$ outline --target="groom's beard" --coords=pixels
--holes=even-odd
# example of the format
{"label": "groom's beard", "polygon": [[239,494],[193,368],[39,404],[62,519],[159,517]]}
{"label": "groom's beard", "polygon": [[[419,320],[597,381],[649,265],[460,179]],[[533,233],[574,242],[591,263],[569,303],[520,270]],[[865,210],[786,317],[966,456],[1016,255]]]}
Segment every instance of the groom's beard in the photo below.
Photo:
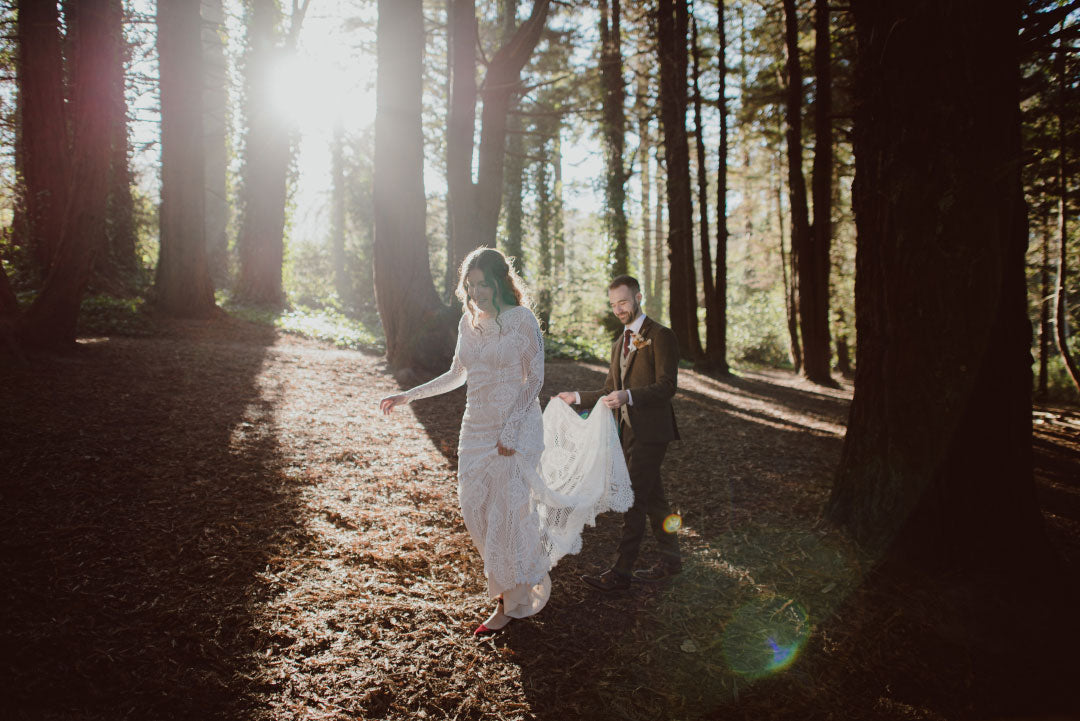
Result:
{"label": "groom's beard", "polygon": [[633,323],[633,322],[641,313],[640,305],[635,304],[631,312],[627,315],[625,319],[620,316],[619,319],[625,327]]}

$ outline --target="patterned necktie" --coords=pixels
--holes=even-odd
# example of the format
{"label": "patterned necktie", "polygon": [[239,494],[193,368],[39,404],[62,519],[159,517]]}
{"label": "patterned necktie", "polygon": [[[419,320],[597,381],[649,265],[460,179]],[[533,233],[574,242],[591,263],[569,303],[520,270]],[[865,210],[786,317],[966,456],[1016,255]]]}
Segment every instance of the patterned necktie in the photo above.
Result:
{"label": "patterned necktie", "polygon": [[630,348],[632,332],[630,329],[626,329],[624,335],[623,355],[624,359],[628,354]]}

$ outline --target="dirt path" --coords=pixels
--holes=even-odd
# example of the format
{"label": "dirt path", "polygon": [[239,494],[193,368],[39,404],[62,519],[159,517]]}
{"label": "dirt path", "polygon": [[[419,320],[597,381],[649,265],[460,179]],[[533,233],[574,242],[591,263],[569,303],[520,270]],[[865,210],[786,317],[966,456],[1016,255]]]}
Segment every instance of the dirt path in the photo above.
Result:
{"label": "dirt path", "polygon": [[[457,513],[454,451],[464,391],[416,403],[387,419],[377,414],[376,400],[398,388],[378,357],[328,347],[237,322],[175,326],[165,338],[84,340],[75,356],[42,360],[29,369],[0,369],[3,484],[0,489],[4,621],[0,695],[19,718],[142,719],[188,718],[269,719],[780,718],[939,718],[971,712],[973,701],[956,695],[975,665],[940,678],[900,641],[891,655],[861,653],[851,645],[867,639],[829,637],[824,623],[850,613],[868,565],[842,538],[815,528],[841,446],[850,390],[824,391],[781,372],[750,372],[723,382],[685,370],[676,408],[684,441],[673,446],[664,467],[670,499],[682,516],[686,571],[671,583],[607,597],[586,589],[576,577],[609,562],[620,523],[611,513],[586,533],[583,552],[553,570],[552,602],[539,616],[481,643],[468,635],[490,606],[481,591],[480,564]],[[1074,409],[1044,409],[1037,449],[1052,536],[1076,566],[1080,453]],[[602,384],[602,367],[551,361],[544,393]],[[891,619],[879,633],[901,638],[904,623]],[[932,685],[897,680],[911,675]]]}

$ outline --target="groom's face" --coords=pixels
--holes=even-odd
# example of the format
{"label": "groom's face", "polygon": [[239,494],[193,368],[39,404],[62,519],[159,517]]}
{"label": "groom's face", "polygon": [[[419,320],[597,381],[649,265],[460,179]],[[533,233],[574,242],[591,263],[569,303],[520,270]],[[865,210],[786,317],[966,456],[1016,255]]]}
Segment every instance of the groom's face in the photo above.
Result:
{"label": "groom's face", "polygon": [[609,290],[609,304],[612,311],[623,325],[628,325],[634,321],[640,312],[640,302],[642,297],[640,293],[634,294],[627,285],[621,285]]}

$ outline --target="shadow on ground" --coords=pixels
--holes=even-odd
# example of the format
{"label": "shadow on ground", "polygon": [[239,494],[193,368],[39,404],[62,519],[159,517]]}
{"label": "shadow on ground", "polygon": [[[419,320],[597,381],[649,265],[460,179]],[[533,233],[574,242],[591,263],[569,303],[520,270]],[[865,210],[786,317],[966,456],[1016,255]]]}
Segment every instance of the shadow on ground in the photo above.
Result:
{"label": "shadow on ground", "polygon": [[82,341],[74,354],[36,358],[28,368],[0,370],[0,422],[2,482],[0,486],[0,576],[4,577],[2,695],[7,718],[155,719],[172,718],[237,718],[253,687],[246,676],[258,651],[266,646],[250,617],[263,586],[255,580],[269,558],[281,553],[284,536],[296,537],[294,498],[282,481],[272,418],[273,390],[259,387],[258,375],[274,331],[222,320],[227,328],[175,325],[168,339],[91,339]]}

